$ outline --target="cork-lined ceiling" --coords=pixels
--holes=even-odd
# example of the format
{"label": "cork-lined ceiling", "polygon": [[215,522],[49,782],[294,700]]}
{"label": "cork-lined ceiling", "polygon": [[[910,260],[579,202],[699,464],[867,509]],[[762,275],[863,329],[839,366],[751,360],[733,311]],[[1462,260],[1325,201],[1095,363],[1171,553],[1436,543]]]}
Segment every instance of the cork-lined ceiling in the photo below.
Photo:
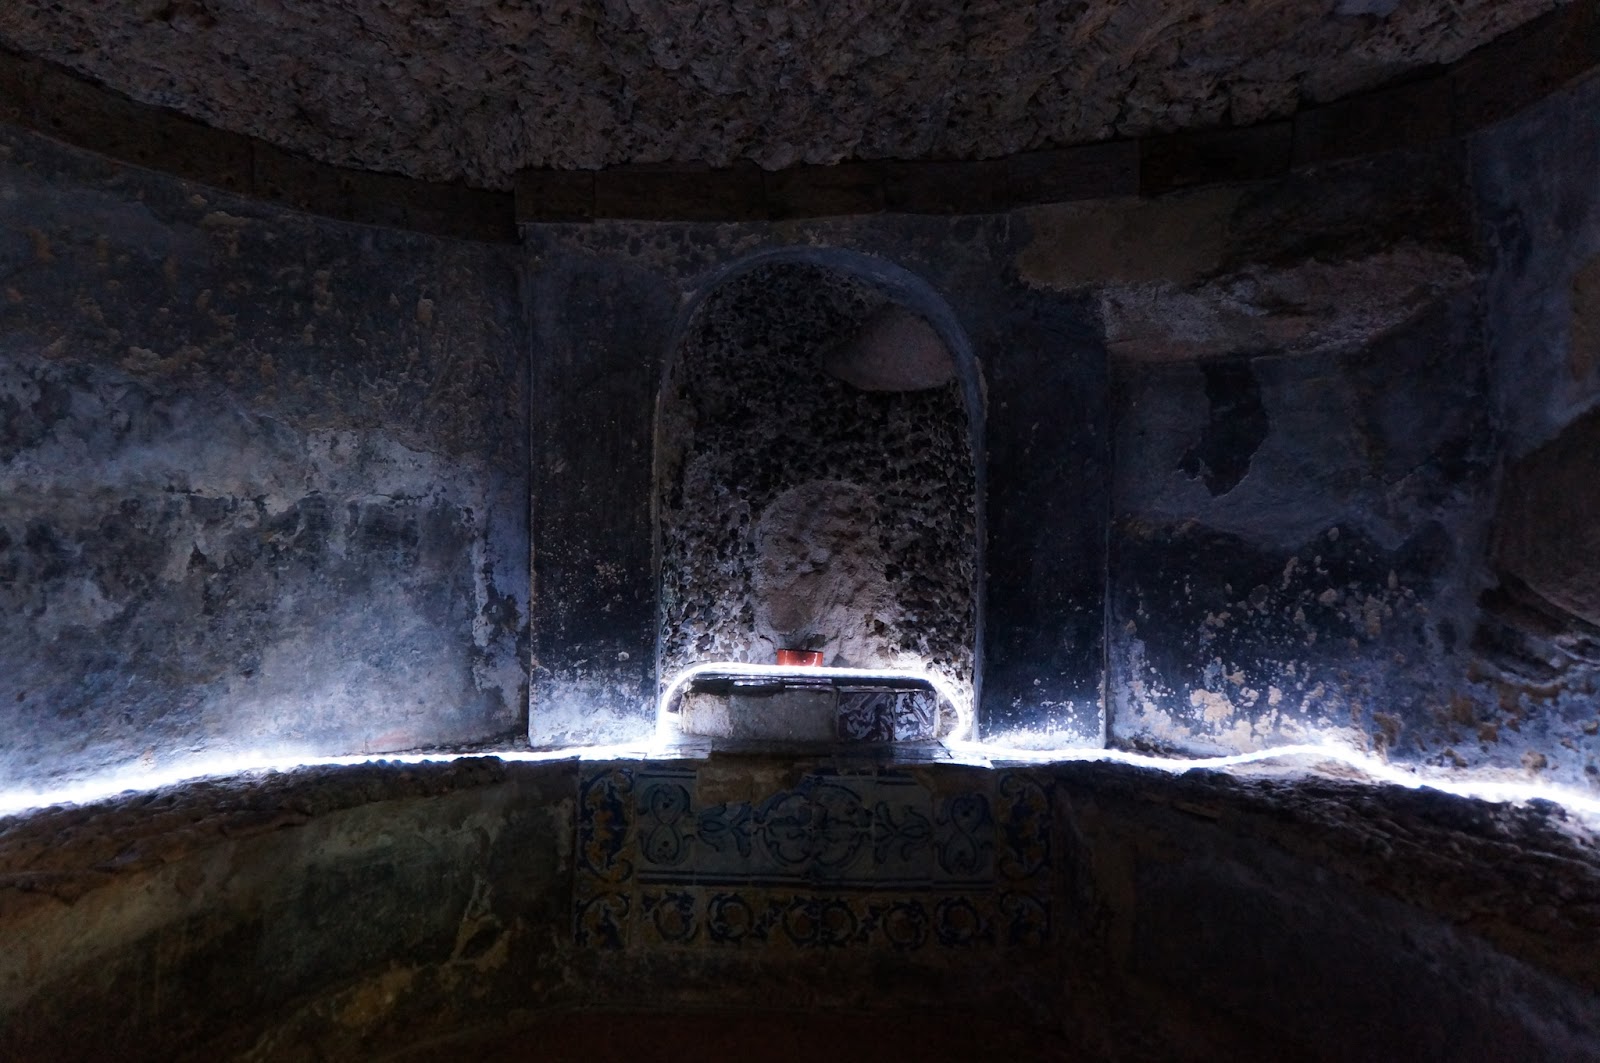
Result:
{"label": "cork-lined ceiling", "polygon": [[347,0],[45,0],[0,5],[0,45],[64,65],[133,98],[330,163],[502,189],[522,167],[593,168],[626,163],[751,161],[770,169],[851,159],[989,158],[1027,150],[1153,133],[1258,122],[1393,81],[1433,64],[1447,63],[1564,2],[1560,0],[1044,0],[779,0],[744,5],[691,0]]}

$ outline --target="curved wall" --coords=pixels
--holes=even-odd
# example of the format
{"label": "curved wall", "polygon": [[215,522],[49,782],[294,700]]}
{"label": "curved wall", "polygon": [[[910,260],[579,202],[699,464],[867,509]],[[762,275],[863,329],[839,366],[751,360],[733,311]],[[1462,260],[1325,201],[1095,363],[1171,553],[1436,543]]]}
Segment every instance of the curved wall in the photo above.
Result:
{"label": "curved wall", "polygon": [[1600,5],[1594,0],[1572,0],[1444,66],[1417,71],[1377,90],[1294,111],[1291,118],[1013,155],[980,161],[866,161],[762,171],[753,166],[713,169],[697,166],[622,166],[593,170],[529,169],[519,172],[513,195],[311,161],[256,138],[212,128],[166,109],[137,103],[52,62],[0,49],[0,119],[126,162],[328,217],[478,240],[513,241],[516,223],[616,219],[759,221],[888,211],[943,214],[991,212],[1051,202],[1124,195],[1158,195],[1185,187],[1283,177],[1292,170],[1472,134],[1561,89],[1600,63]]}
{"label": "curved wall", "polygon": [[[638,739],[653,728],[656,577],[652,515],[655,404],[674,337],[707,279],[763,253],[805,246],[925,277],[981,366],[987,555],[983,734],[1003,742],[1228,751],[1332,734],[1393,758],[1594,785],[1597,617],[1579,580],[1587,565],[1596,353],[1594,121],[1592,4],[1571,4],[1558,19],[1430,81],[1262,128],[1106,148],[1083,183],[1076,153],[973,169],[915,166],[891,198],[887,172],[779,175],[739,201],[727,176],[528,175],[519,250],[299,215],[114,163],[9,127],[0,134],[0,765],[8,786],[223,751],[346,752],[505,740],[526,723],[538,744]],[[0,822],[0,1056],[25,1059],[424,1058],[582,1025],[581,1012],[680,1014],[698,1038],[737,1007],[788,1035],[817,1010],[849,1010],[861,1026],[916,1021],[936,999],[982,1028],[1099,1058],[1595,1058],[1598,1043],[1594,839],[1551,814],[1348,784],[1156,777],[1105,766],[905,769],[801,760],[359,768],[204,784]],[[455,211],[406,184],[301,166],[261,145],[209,155],[203,130],[185,171],[357,221],[510,238],[506,197]],[[173,140],[114,136],[92,103],[59,128],[145,149]],[[41,123],[46,73],[25,62],[22,121]],[[836,812],[857,834],[792,829]],[[552,223],[608,213],[673,220]],[[1560,87],[1544,104],[1463,138]]]}
{"label": "curved wall", "polygon": [[[985,468],[982,736],[1018,746],[1119,745],[1170,751],[1229,750],[1332,737],[1405,761],[1492,767],[1585,786],[1593,779],[1592,622],[1518,544],[1493,546],[1499,467],[1560,431],[1589,401],[1589,189],[1582,181],[1591,80],[1474,137],[1242,176],[1260,180],[973,215],[876,214],[796,220],[528,223],[518,251],[288,214],[9,131],[4,171],[6,437],[4,699],[18,726],[0,754],[17,783],[204,752],[353,752],[504,740],[526,725],[536,745],[642,740],[652,730],[657,589],[652,522],[654,402],[687,303],[707,278],[760,254],[799,247],[854,255],[926,278],[982,368]],[[1575,5],[1548,66],[1509,97],[1520,101],[1584,69],[1585,9]],[[1466,66],[1449,74],[1455,106],[1469,100]],[[1495,54],[1521,56],[1543,29]],[[1230,140],[1216,159],[1252,157]]]}
{"label": "curved wall", "polygon": [[515,257],[496,247],[325,221],[123,166],[0,126],[0,702],[5,705],[0,774],[7,788],[111,768],[159,767],[194,756],[285,756],[389,750],[503,739],[520,731],[526,696],[527,496],[525,374]]}
{"label": "curved wall", "polygon": [[[850,1059],[884,1042],[895,1059],[954,1022],[950,1050],[983,1029],[1025,1059],[1600,1059],[1594,914],[1600,890],[1591,837],[1556,818],[1421,793],[1321,781],[1255,783],[1084,765],[1041,769],[917,768],[727,759],[717,762],[383,765],[226,780],[0,822],[0,1053],[16,1061],[382,1058],[525,1058],[580,1044],[598,1052],[663,1032],[693,1040],[670,1049],[813,1036],[815,1024],[858,1031],[864,1043],[837,1046]],[[805,811],[843,814],[816,846],[793,847],[792,817]],[[718,845],[719,821],[745,823],[747,849]],[[870,829],[848,818],[850,800],[879,809]],[[660,789],[679,791],[692,815],[673,819]]]}

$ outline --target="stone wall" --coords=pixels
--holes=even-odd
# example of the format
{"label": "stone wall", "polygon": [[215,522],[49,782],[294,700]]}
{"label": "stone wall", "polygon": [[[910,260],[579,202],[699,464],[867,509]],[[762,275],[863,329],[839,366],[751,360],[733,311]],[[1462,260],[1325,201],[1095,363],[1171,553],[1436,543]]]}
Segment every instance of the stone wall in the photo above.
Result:
{"label": "stone wall", "polygon": [[[1592,78],[1466,141],[1311,169],[1272,184],[1218,188],[1132,204],[1119,214],[1091,205],[1036,210],[1041,278],[1096,292],[1112,365],[1115,438],[1110,626],[1113,742],[1140,747],[1221,752],[1334,737],[1403,761],[1505,770],[1528,777],[1592,787],[1596,773],[1595,672],[1600,656],[1593,592],[1593,407],[1598,378],[1590,353],[1592,265],[1600,247],[1595,167],[1597,84]],[[1085,258],[1050,251],[1077,239],[1102,250]]]}
{"label": "stone wall", "polygon": [[1600,562],[1594,529],[1600,519],[1600,451],[1596,450],[1596,405],[1600,392],[1596,337],[1600,335],[1600,191],[1593,178],[1600,161],[1600,126],[1593,117],[1600,104],[1600,80],[1591,77],[1474,139],[1473,164],[1482,236],[1494,253],[1486,290],[1485,326],[1490,352],[1492,400],[1501,442],[1502,483],[1481,581],[1480,613],[1472,633],[1471,685],[1443,725],[1459,763],[1520,763],[1532,774],[1595,785],[1600,781],[1600,719],[1595,696],[1600,677],[1600,601],[1594,585]]}
{"label": "stone wall", "polygon": [[63,148],[31,134],[0,130],[0,724],[0,775],[9,785],[124,765],[150,767],[195,754],[279,755],[390,750],[501,739],[519,730],[526,690],[527,424],[516,258],[500,248],[325,221],[270,208]]}
{"label": "stone wall", "polygon": [[[651,731],[662,598],[656,433],[668,363],[708,295],[763,257],[856,276],[967,345],[961,400],[975,432],[976,630],[951,637],[977,646],[980,733],[1003,743],[1228,751],[1334,736],[1401,759],[1498,766],[1577,783],[1589,776],[1596,624],[1582,584],[1583,536],[1543,534],[1552,497],[1577,507],[1557,524],[1586,527],[1583,423],[1600,376],[1592,309],[1600,238],[1585,162],[1594,152],[1591,81],[1470,139],[1298,168],[1267,180],[967,216],[876,215],[791,221],[525,224],[521,251],[292,215],[8,132],[4,147],[3,455],[4,695],[20,736],[0,751],[19,779],[199,751],[347,752],[490,740],[519,728],[525,670],[532,667],[530,734],[540,746],[640,739]],[[528,499],[532,499],[533,602],[528,602]]]}
{"label": "stone wall", "polygon": [[[629,383],[627,405],[586,397],[584,426],[627,426],[628,459],[596,467],[618,499],[573,514],[558,497],[535,539],[555,559],[582,528],[582,565],[554,565],[558,581],[580,570],[608,573],[630,589],[589,595],[590,578],[562,583],[551,608],[612,632],[628,616],[629,637],[571,640],[549,625],[550,664],[567,654],[585,664],[550,686],[559,735],[628,733],[626,713],[562,692],[605,690],[615,705],[647,705],[650,676],[642,669],[621,685],[595,677],[633,669],[653,644],[643,620],[652,589],[642,504],[649,409],[662,357],[675,315],[739,256],[792,244],[847,249],[902,265],[934,286],[968,336],[986,394],[981,454],[985,591],[979,715],[984,737],[1023,745],[1098,745],[1103,722],[1113,744],[1180,752],[1228,752],[1330,738],[1404,761],[1490,765],[1583,783],[1591,737],[1584,678],[1548,730],[1523,708],[1500,720],[1484,676],[1485,644],[1512,640],[1478,601],[1491,573],[1501,462],[1524,449],[1525,369],[1556,359],[1566,377],[1584,366],[1586,276],[1581,248],[1518,259],[1517,228],[1560,209],[1581,218],[1580,166],[1567,171],[1552,144],[1584,145],[1582,87],[1473,141],[1460,140],[1307,167],[1286,176],[1136,199],[1097,199],[969,219],[883,218],[741,225],[618,223],[525,227],[541,269],[557,272],[578,252],[609,288],[605,308],[574,318],[571,298],[556,312]],[[1562,637],[1519,649],[1529,683],[1586,654],[1595,631],[1569,623]],[[1573,355],[1540,355],[1567,326],[1565,307],[1532,321],[1548,287],[1573,293]],[[1580,407],[1583,393],[1536,369],[1537,387],[1559,387],[1557,423]],[[553,439],[555,468],[575,468],[589,449]],[[1484,206],[1498,194],[1536,200],[1499,220]],[[1519,181],[1513,159],[1575,176]],[[1484,154],[1525,125],[1521,140],[1496,149],[1503,173]],[[627,542],[627,566],[600,569]],[[1545,283],[1554,254],[1569,271]]]}
{"label": "stone wall", "polygon": [[[630,1046],[681,1023],[700,1046],[777,1037],[774,1058],[790,1060],[789,1038],[813,1049],[842,1027],[867,1040],[840,1046],[844,1058],[950,1059],[982,1029],[1015,1058],[1118,1060],[1600,1059],[1600,977],[1594,964],[1600,889],[1593,834],[1551,812],[1318,778],[1242,780],[1082,764],[1043,768],[897,767],[863,759],[718,758],[711,761],[507,764],[490,759],[411,767],[379,764],[212,782],[0,821],[0,1055],[11,1061],[523,1058],[530,1045]],[[657,1060],[691,1046],[644,1042],[636,1057]]]}
{"label": "stone wall", "polygon": [[1111,371],[1113,457],[1109,569],[1110,737],[1114,745],[1193,752],[1229,752],[1332,737],[1383,750],[1460,682],[1493,460],[1486,359],[1480,337],[1482,256],[1474,236],[1463,152],[1448,146],[1313,168],[1281,180],[1180,193],[1152,200],[1086,203],[1027,211],[1032,240],[1019,263],[1029,283],[1083,294],[1097,305]]}

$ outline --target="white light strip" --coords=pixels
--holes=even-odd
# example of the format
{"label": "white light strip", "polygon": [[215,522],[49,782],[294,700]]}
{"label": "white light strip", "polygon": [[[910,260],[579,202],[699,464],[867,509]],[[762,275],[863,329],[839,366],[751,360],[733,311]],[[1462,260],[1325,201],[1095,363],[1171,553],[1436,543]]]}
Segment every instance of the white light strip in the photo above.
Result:
{"label": "white light strip", "polygon": [[[1169,758],[1109,749],[1032,750],[968,741],[945,742],[957,762],[989,767],[1007,763],[1048,764],[1090,762],[1116,763],[1178,775],[1195,770],[1225,770],[1248,765],[1299,758],[1344,764],[1374,781],[1415,789],[1428,788],[1461,797],[1496,802],[1549,801],[1574,813],[1600,822],[1600,797],[1574,788],[1469,776],[1459,770],[1406,770],[1340,744],[1301,744],[1245,753],[1201,758]],[[647,760],[680,756],[664,744],[628,743],[547,751],[490,751],[447,753],[264,757],[260,755],[197,756],[162,770],[125,769],[53,789],[0,791],[0,815],[10,815],[59,805],[83,804],[169,786],[258,772],[289,772],[307,768],[385,763],[410,764],[445,763],[488,757],[511,763],[575,760]]]}
{"label": "white light strip", "polygon": [[412,764],[446,763],[485,757],[507,762],[548,762],[577,759],[584,760],[652,759],[664,752],[649,743],[638,743],[570,748],[552,751],[487,751],[458,753],[376,754],[329,756],[195,755],[164,769],[121,769],[51,789],[24,789],[0,790],[0,816],[61,805],[91,803],[131,792],[144,792],[169,786],[258,772],[291,772],[307,768],[385,763]]}
{"label": "white light strip", "polygon": [[953,708],[957,716],[956,736],[965,741],[973,732],[973,718],[971,709],[943,677],[924,671],[827,667],[805,667],[739,662],[704,662],[687,667],[678,673],[666,687],[657,705],[657,739],[666,741],[678,733],[671,723],[670,707],[693,680],[709,675],[757,678],[807,678],[926,683]]}
{"label": "white light strip", "polygon": [[1026,763],[1109,762],[1179,774],[1195,770],[1218,770],[1299,757],[1338,762],[1355,769],[1375,781],[1411,789],[1432,789],[1458,796],[1489,801],[1520,803],[1542,799],[1588,817],[1600,817],[1600,797],[1575,788],[1501,779],[1474,778],[1462,769],[1408,770],[1340,744],[1298,744],[1245,753],[1197,758],[1169,758],[1111,749],[1034,750],[996,746],[978,742],[948,742],[947,747],[958,756],[970,756],[975,763]]}

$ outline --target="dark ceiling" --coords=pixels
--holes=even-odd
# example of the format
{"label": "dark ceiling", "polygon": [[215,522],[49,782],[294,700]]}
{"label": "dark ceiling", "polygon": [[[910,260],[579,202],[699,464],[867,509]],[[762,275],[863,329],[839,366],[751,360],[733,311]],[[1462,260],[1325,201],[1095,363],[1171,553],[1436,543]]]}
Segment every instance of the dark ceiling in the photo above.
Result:
{"label": "dark ceiling", "polygon": [[1394,80],[1431,64],[1446,63],[1557,6],[1560,0],[1057,0],[1031,4],[989,0],[779,0],[754,5],[672,0],[146,0],[108,5],[98,0],[32,1],[0,5],[0,45],[64,65],[131,97],[334,164],[505,189],[522,167],[593,168],[633,162],[755,162],[768,169],[853,158],[988,158],[1026,150],[1168,131],[1258,122]]}

